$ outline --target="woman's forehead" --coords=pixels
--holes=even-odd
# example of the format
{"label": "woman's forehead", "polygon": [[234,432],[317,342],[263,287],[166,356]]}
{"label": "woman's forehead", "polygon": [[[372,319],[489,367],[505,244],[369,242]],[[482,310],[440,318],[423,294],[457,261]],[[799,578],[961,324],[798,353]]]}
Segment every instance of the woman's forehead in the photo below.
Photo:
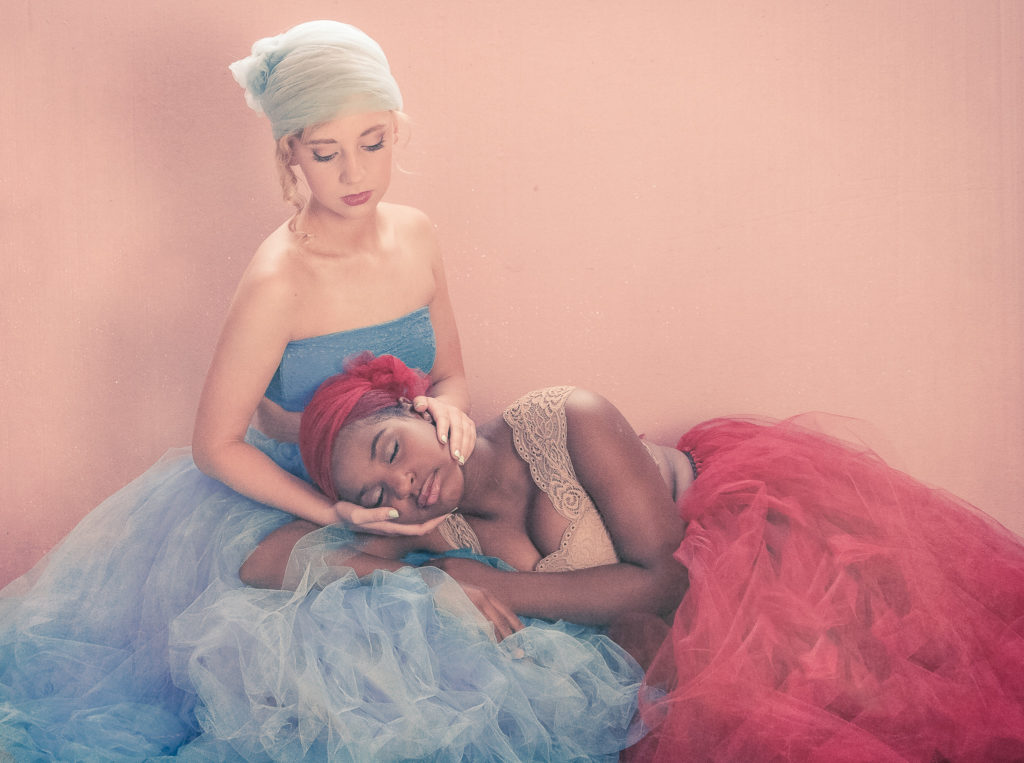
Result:
{"label": "woman's forehead", "polygon": [[358,421],[343,427],[336,437],[332,451],[331,469],[336,489],[341,491],[344,486],[351,487],[353,480],[357,478],[370,461],[371,445],[374,439],[382,434],[386,422],[371,420]]}
{"label": "woman's forehead", "polygon": [[303,133],[302,142],[307,143],[328,140],[337,140],[341,138],[363,137],[382,128],[386,128],[392,121],[392,113],[385,111],[366,111],[339,117],[326,122],[311,126]]}

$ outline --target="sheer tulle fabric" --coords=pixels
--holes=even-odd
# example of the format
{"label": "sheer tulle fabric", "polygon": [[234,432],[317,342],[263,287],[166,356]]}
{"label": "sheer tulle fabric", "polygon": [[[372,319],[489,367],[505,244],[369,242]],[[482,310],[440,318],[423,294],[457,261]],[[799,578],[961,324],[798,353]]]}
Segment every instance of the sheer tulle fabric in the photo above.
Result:
{"label": "sheer tulle fabric", "polygon": [[[308,760],[610,759],[639,732],[630,725],[640,678],[638,666],[603,635],[565,624],[533,623],[512,640],[497,645],[460,589],[436,569],[380,573],[359,584],[334,554],[344,539],[325,534],[310,540],[290,571],[296,592],[259,591],[242,586],[236,572],[257,541],[290,517],[247,500],[196,470],[187,450],[169,456],[92,512],[36,570],[5,588],[0,599],[0,749],[16,760]],[[690,570],[691,587],[641,689],[640,717],[652,733],[627,752],[632,760],[1008,760],[1024,758],[1024,553],[1018,539],[948,494],[925,487],[874,458],[793,426],[718,420],[696,427],[679,445],[692,451],[703,469],[680,507],[690,524],[677,556]],[[297,448],[256,439],[280,463],[299,470]]]}
{"label": "sheer tulle fabric", "polygon": [[[262,537],[291,517],[248,500],[196,470],[188,451],[172,454],[92,512],[33,573],[8,586],[0,597],[0,750],[18,761],[178,759],[212,761],[544,759],[613,760],[625,742],[643,671],[605,635],[567,624],[536,623],[503,644],[497,644],[460,588],[436,568],[377,574],[362,584],[345,568],[323,562],[324,545],[310,544],[293,568],[297,592],[250,590],[238,581],[238,568]],[[295,466],[298,452],[256,439],[265,449]]]}
{"label": "sheer tulle fabric", "polygon": [[286,515],[247,500],[196,469],[187,450],[171,454],[95,509],[27,577],[15,581],[0,595],[0,747],[18,760],[136,760],[172,752],[198,730],[193,715],[196,694],[172,683],[167,664],[168,624],[208,587],[225,585],[260,538],[286,520]]}
{"label": "sheer tulle fabric", "polygon": [[486,622],[452,579],[436,568],[406,568],[395,573],[380,571],[360,581],[336,559],[325,563],[319,552],[338,548],[335,530],[328,529],[325,543],[307,542],[303,558],[290,572],[299,576],[295,592],[242,589],[199,600],[175,621],[172,639],[175,682],[194,685],[205,702],[197,716],[206,733],[182,752],[220,750],[227,743],[248,760],[401,760],[466,761],[615,760],[627,740],[643,671],[607,637],[582,626],[531,621],[525,629],[497,644]]}
{"label": "sheer tulle fabric", "polygon": [[680,506],[689,528],[676,556],[689,568],[691,586],[676,615],[673,628],[649,670],[640,713],[652,733],[627,753],[627,760],[873,760],[1024,760],[1024,546],[1002,527],[949,494],[929,488],[884,464],[869,452],[859,452],[788,422],[772,426],[734,420],[716,420],[700,425],[683,437],[678,447],[691,451],[703,470]]}

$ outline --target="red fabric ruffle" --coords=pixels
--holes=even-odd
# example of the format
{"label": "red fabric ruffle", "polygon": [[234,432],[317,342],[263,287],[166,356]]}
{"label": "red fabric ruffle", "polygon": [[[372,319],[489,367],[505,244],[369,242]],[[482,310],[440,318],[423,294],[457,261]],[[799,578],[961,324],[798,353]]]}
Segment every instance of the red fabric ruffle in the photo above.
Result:
{"label": "red fabric ruffle", "polygon": [[679,507],[689,526],[676,556],[690,571],[690,587],[648,672],[639,716],[654,731],[622,756],[628,761],[897,760],[1024,760],[1024,544],[985,515],[944,491],[932,489],[883,463],[879,458],[789,422],[769,424],[722,418],[694,427],[678,444],[701,464],[701,472]]}

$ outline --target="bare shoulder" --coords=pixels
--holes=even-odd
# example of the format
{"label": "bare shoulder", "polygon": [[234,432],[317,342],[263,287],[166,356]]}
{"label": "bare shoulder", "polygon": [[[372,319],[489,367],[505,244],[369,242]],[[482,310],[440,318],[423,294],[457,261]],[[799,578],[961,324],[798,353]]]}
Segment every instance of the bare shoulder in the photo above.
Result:
{"label": "bare shoulder", "polygon": [[587,427],[599,427],[624,421],[622,414],[615,405],[602,395],[593,391],[583,388],[575,388],[566,399],[565,408],[567,420],[570,424]]}
{"label": "bare shoulder", "polygon": [[390,222],[397,227],[412,231],[428,231],[433,232],[434,226],[429,217],[422,211],[415,207],[387,202],[381,202],[378,208],[381,213],[385,215]]}
{"label": "bare shoulder", "polygon": [[279,303],[294,295],[303,277],[302,258],[295,243],[293,234],[283,225],[261,242],[240,280],[235,300],[256,298],[261,301],[268,300]]}
{"label": "bare shoulder", "polygon": [[427,215],[416,207],[386,203],[382,203],[379,209],[385,216],[394,234],[396,242],[402,250],[432,259],[439,257],[439,253],[435,226]]}
{"label": "bare shoulder", "polygon": [[[576,388],[565,401],[565,411],[567,427],[567,446],[580,476],[589,471],[592,477],[609,478],[617,472],[609,458],[620,458],[625,453],[633,454],[640,442],[634,430],[616,406],[602,395],[586,389]],[[589,470],[585,465],[593,467]]]}
{"label": "bare shoulder", "polygon": [[694,478],[688,457],[674,448],[650,444],[644,445],[642,440],[617,407],[601,395],[588,390],[576,389],[566,401],[567,435],[569,447],[579,471],[585,471],[589,463],[596,463],[598,468],[590,470],[595,478],[605,479],[622,473],[621,467],[624,461],[607,461],[603,459],[637,459],[646,465],[648,461],[655,465],[662,480],[670,490],[673,501],[678,500]]}
{"label": "bare shoulder", "polygon": [[280,276],[287,276],[297,269],[297,265],[303,261],[302,251],[296,240],[296,236],[289,227],[288,223],[284,223],[264,239],[254,254],[247,271],[257,277]]}

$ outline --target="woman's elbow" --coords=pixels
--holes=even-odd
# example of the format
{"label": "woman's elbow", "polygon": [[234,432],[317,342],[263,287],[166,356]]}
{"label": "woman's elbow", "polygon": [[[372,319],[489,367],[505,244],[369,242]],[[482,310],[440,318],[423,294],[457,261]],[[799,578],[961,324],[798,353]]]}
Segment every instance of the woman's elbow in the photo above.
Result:
{"label": "woman's elbow", "polygon": [[239,570],[239,579],[251,587],[282,589],[288,560],[291,552],[295,545],[303,536],[317,529],[316,525],[305,520],[295,520],[273,531],[261,542],[245,560]]}
{"label": "woman's elbow", "polygon": [[193,442],[192,449],[192,455],[193,461],[198,469],[205,474],[212,477],[216,477],[214,462],[208,450]]}
{"label": "woman's elbow", "polygon": [[239,570],[239,578],[246,585],[254,587],[266,587],[261,584],[263,578],[254,562],[251,554],[243,563]]}
{"label": "woman's elbow", "polygon": [[670,616],[678,607],[688,588],[689,580],[687,568],[673,559],[663,565],[651,570],[644,593],[637,598],[637,603],[642,601],[645,605],[634,608],[662,617]]}
{"label": "woman's elbow", "polygon": [[239,570],[239,578],[246,585],[257,588],[281,589],[283,585],[284,570],[276,567],[268,568],[258,549],[245,560]]}
{"label": "woman's elbow", "polygon": [[203,473],[216,479],[220,479],[223,472],[222,464],[225,447],[197,430],[193,435],[192,448],[192,458],[197,468]]}

